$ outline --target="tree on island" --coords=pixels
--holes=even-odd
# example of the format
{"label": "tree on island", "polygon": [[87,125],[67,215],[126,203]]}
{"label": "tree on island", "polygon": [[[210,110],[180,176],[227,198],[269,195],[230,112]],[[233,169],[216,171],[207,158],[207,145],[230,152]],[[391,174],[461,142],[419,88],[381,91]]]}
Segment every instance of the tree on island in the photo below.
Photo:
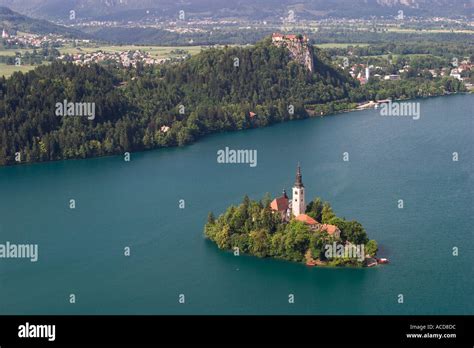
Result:
{"label": "tree on island", "polygon": [[320,198],[316,198],[308,204],[306,211],[306,214],[318,221],[322,221],[322,217],[323,203]]}
{"label": "tree on island", "polygon": [[328,224],[332,222],[330,221],[336,217],[329,203],[327,202],[326,201],[323,205],[321,216],[321,221],[322,223],[326,223]]}
{"label": "tree on island", "polygon": [[[325,246],[334,243],[344,244],[348,242],[354,244],[363,244],[370,255],[374,256],[377,250],[377,242],[369,240],[363,227],[358,221],[348,221],[335,215],[329,203],[323,202],[318,198],[308,204],[306,212],[314,218],[320,218],[323,223],[336,225],[341,231],[340,240],[324,231],[316,231],[306,224],[293,218],[288,222],[284,222],[279,214],[275,214],[271,209],[269,196],[267,195],[260,201],[254,201],[245,196],[242,203],[237,206],[231,206],[216,219],[210,212],[204,230],[205,236],[216,243],[220,249],[231,250],[238,248],[239,252],[250,254],[259,257],[272,257],[297,262],[303,262],[315,259],[327,262],[325,255]],[[330,260],[331,265],[362,265],[361,260],[347,259]]]}
{"label": "tree on island", "polygon": [[374,240],[369,240],[366,245],[365,248],[365,253],[373,257],[374,256],[375,256],[378,250],[378,245],[376,241]]}

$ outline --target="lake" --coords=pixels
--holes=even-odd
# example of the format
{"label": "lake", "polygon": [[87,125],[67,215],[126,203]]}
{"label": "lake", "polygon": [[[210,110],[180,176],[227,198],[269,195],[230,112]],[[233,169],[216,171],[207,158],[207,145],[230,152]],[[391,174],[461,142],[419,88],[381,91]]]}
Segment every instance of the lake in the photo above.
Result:
{"label": "lake", "polygon": [[[474,95],[456,95],[421,100],[421,117],[417,120],[407,117],[381,117],[379,110],[366,110],[327,117],[288,122],[261,129],[212,135],[188,147],[132,153],[130,162],[125,162],[122,156],[35,164],[0,168],[0,242],[38,244],[38,262],[25,259],[0,259],[0,314],[473,314],[474,256],[473,162]],[[233,254],[222,250],[203,238],[203,229],[209,210],[220,215],[229,205],[240,203],[244,194],[258,200],[267,192],[276,197],[284,188],[291,193],[298,161],[301,165],[307,201],[316,196],[331,202],[336,215],[362,222],[370,238],[379,241],[379,257],[388,257],[391,264],[368,268],[309,268],[302,264]],[[226,147],[233,149],[256,149],[258,154],[257,166],[217,163],[217,151]],[[288,294],[295,294],[295,304],[288,304]],[[70,209],[70,199],[75,199],[76,209]],[[124,256],[124,247],[130,247],[130,256]],[[185,296],[185,304],[178,302],[181,293]],[[453,256],[453,247],[458,247],[458,256]],[[75,303],[70,303],[70,293],[75,295]],[[458,161],[453,161],[453,152],[458,153]],[[401,198],[404,205],[402,210],[397,205]],[[346,151],[350,161],[342,161]],[[184,209],[179,208],[180,200],[184,200]],[[398,303],[400,293],[405,301]]]}

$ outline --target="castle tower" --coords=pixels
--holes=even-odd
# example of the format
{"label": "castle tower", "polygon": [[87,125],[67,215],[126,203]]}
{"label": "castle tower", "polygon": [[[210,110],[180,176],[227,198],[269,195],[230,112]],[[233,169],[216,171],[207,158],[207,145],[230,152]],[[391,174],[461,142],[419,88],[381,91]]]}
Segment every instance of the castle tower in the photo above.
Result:
{"label": "castle tower", "polygon": [[304,190],[304,186],[302,182],[302,178],[301,169],[299,165],[300,164],[298,164],[295,184],[293,188],[292,203],[292,212],[295,217],[301,214],[304,214],[306,209],[305,200]]}

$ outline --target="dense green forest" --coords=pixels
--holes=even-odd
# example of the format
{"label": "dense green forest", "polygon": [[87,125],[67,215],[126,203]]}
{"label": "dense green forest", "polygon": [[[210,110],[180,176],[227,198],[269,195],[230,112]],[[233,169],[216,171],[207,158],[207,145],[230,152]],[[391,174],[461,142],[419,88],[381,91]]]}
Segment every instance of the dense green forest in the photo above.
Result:
{"label": "dense green forest", "polygon": [[[271,197],[267,194],[261,201],[252,201],[246,195],[239,206],[231,206],[217,218],[210,212],[204,230],[205,236],[217,244],[220,249],[231,250],[238,248],[239,252],[254,255],[260,257],[273,257],[296,262],[303,262],[310,257],[316,259],[327,261],[325,254],[325,246],[334,242],[343,244],[347,241],[355,245],[365,245],[365,253],[375,257],[377,250],[377,242],[369,239],[363,226],[358,221],[348,221],[335,215],[329,203],[322,202],[320,198],[316,198],[307,206],[306,213],[321,223],[335,225],[342,231],[339,240],[325,232],[312,231],[307,225],[292,218],[288,223],[281,222],[280,215],[273,212],[270,207]],[[356,265],[362,265],[362,261],[351,259],[334,259],[328,264],[333,265],[351,264]]]}
{"label": "dense green forest", "polygon": [[[260,127],[283,121],[308,117],[316,110],[326,113],[353,107],[355,103],[378,97],[404,98],[422,96],[428,90],[434,95],[463,90],[463,85],[455,80],[447,78],[430,81],[414,78],[403,81],[373,81],[362,87],[346,73],[334,67],[329,56],[318,49],[314,49],[314,73],[310,72],[303,66],[291,60],[286,49],[273,46],[268,38],[251,47],[226,47],[222,49],[207,49],[182,63],[121,69],[111,66],[78,66],[68,63],[54,62],[47,66],[41,66],[25,74],[16,72],[8,79],[0,78],[0,165],[120,154],[126,151],[137,151],[162,147],[186,145],[209,133]],[[85,117],[56,116],[56,104],[65,101],[73,103],[81,102],[94,103],[95,116],[92,120]],[[171,128],[162,130],[163,125]]]}
{"label": "dense green forest", "polygon": [[[206,134],[213,132],[258,127],[290,119],[307,117],[304,103],[323,103],[348,97],[349,89],[355,86],[355,82],[316,56],[316,70],[313,75],[302,66],[291,61],[286,49],[274,47],[268,40],[250,48],[239,48],[209,49],[179,65],[121,70],[94,65],[83,67],[55,62],[48,66],[42,66],[26,74],[16,73],[8,79],[0,79],[0,92],[2,96],[0,111],[0,164],[14,163],[15,153],[21,152],[23,161],[29,162],[96,156],[121,153],[128,151],[187,144]],[[64,100],[71,102],[86,102],[95,103],[95,118],[91,121],[84,117],[59,117],[55,115],[55,104]],[[171,126],[168,132],[161,132],[161,126]],[[294,106],[294,113],[287,110],[290,104]],[[256,113],[255,117],[250,117],[250,111]]]}

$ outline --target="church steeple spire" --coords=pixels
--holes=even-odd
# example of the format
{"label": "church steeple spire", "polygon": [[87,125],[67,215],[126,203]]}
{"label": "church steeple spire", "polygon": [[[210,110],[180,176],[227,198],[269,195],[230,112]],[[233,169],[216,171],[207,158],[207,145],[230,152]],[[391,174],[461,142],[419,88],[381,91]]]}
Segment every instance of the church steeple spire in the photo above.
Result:
{"label": "church steeple spire", "polygon": [[301,168],[299,163],[298,163],[296,176],[295,187],[304,187],[302,180]]}
{"label": "church steeple spire", "polygon": [[301,170],[299,163],[298,164],[295,184],[293,188],[292,205],[292,212],[294,216],[298,216],[305,213],[306,209],[305,201],[304,186],[302,181],[302,177]]}

